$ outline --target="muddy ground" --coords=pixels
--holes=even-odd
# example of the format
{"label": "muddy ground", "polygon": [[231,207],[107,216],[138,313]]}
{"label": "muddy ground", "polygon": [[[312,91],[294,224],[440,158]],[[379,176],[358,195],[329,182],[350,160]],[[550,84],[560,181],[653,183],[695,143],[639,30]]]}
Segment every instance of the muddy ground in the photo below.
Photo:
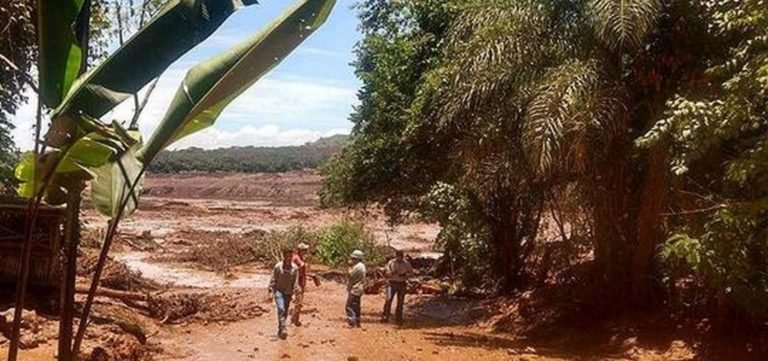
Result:
{"label": "muddy ground", "polygon": [[[366,295],[363,300],[364,322],[362,329],[347,329],[343,317],[345,288],[328,277],[321,285],[308,287],[303,327],[292,327],[287,342],[276,338],[276,315],[266,290],[268,262],[258,261],[214,266],[188,254],[213,242],[240,242],[267,232],[299,225],[312,229],[349,217],[364,221],[374,232],[379,243],[407,250],[412,254],[432,254],[434,241],[439,229],[436,225],[416,222],[391,228],[379,211],[330,210],[318,208],[316,192],[321,178],[311,171],[285,174],[149,176],[138,213],[122,224],[119,239],[112,253],[112,282],[103,286],[148,295],[149,301],[130,304],[107,297],[98,297],[97,314],[106,320],[90,329],[85,355],[102,346],[108,354],[103,360],[360,360],[640,360],[759,360],[758,347],[737,339],[720,341],[713,347],[692,327],[677,323],[662,314],[606,323],[591,320],[591,315],[580,314],[575,326],[533,326],[537,320],[548,316],[526,305],[539,296],[528,293],[513,299],[473,299],[436,295],[409,295],[405,324],[401,327],[377,322],[384,295]],[[92,262],[98,243],[107,221],[91,210],[84,211],[86,238],[80,263]],[[49,332],[34,346],[22,351],[21,360],[54,360],[55,332]],[[0,358],[7,350],[7,341],[0,336]],[[55,319],[49,318],[40,322],[55,331]],[[129,332],[117,325],[135,325],[141,332]],[[87,282],[90,270],[84,267],[80,281]],[[318,274],[328,270],[315,266]],[[121,354],[120,347],[130,349]]]}

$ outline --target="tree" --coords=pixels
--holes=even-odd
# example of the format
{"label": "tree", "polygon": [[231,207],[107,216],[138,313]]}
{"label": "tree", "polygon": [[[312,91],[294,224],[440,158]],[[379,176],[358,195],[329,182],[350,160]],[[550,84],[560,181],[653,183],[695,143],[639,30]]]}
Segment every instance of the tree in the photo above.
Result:
{"label": "tree", "polygon": [[24,96],[24,90],[30,83],[29,72],[36,58],[35,47],[35,31],[33,19],[34,15],[34,2],[30,0],[7,2],[0,4],[0,23],[5,24],[0,31],[0,189],[12,189],[14,184],[13,167],[17,160],[17,153],[10,133],[13,127],[9,117],[13,116],[21,104],[27,101]]}
{"label": "tree", "polygon": [[664,235],[663,220],[670,183],[664,169],[669,150],[662,146],[640,149],[633,145],[662,115],[667,103],[681,87],[689,86],[703,76],[699,60],[720,50],[706,31],[708,21],[699,16],[699,2],[647,0],[521,1],[502,0],[480,1],[469,0],[445,2],[416,1],[411,4],[364,1],[361,13],[366,36],[358,51],[358,74],[365,84],[360,96],[362,103],[353,116],[356,125],[352,143],[328,169],[324,198],[344,202],[371,201],[423,211],[420,201],[437,182],[444,182],[480,204],[480,210],[493,251],[508,268],[499,274],[511,288],[535,236],[543,205],[564,196],[563,189],[577,189],[592,225],[596,280],[620,298],[634,294],[640,300],[650,295],[655,281],[655,252]]}
{"label": "tree", "polygon": [[638,150],[632,143],[652,126],[663,113],[667,102],[680,87],[688,86],[700,76],[701,70],[697,60],[715,51],[706,32],[706,22],[699,17],[698,2],[671,2],[652,0],[619,1],[595,0],[584,3],[582,27],[591,27],[592,31],[570,41],[576,52],[567,62],[550,70],[549,80],[543,83],[529,109],[530,149],[542,175],[557,183],[577,182],[584,193],[592,213],[596,264],[599,272],[611,289],[622,294],[630,290],[637,300],[645,300],[651,293],[656,274],[654,268],[657,248],[663,238],[662,214],[667,208],[669,183],[663,167],[669,151],[661,146]]}
{"label": "tree", "polygon": [[148,171],[153,173],[218,172],[243,172],[248,173],[271,172],[283,172],[307,169],[315,169],[326,162],[331,156],[339,151],[347,139],[346,135],[336,135],[298,146],[268,147],[235,147],[207,150],[196,148],[160,152],[150,165]]}
{"label": "tree", "polygon": [[[498,280],[487,280],[504,291],[511,291],[520,286],[523,261],[531,251],[538,226],[543,196],[525,175],[529,168],[522,153],[520,117],[523,101],[499,103],[489,100],[498,94],[521,100],[526,95],[513,89],[476,86],[498,70],[507,76],[518,70],[493,67],[492,61],[501,57],[524,67],[525,59],[543,59],[550,43],[530,42],[530,46],[520,46],[531,38],[511,39],[503,35],[508,31],[531,34],[530,29],[538,21],[545,21],[546,15],[527,17],[537,11],[532,3],[506,8],[499,6],[485,7],[482,2],[446,1],[418,1],[407,3],[368,1],[361,5],[361,18],[366,37],[358,48],[357,70],[365,85],[359,95],[362,103],[352,116],[355,125],[351,144],[325,169],[326,183],[321,196],[326,203],[380,202],[395,216],[404,211],[419,211],[441,222],[443,229],[440,238],[444,244],[459,247],[470,244],[486,250]],[[467,264],[467,269],[482,268],[487,264],[483,258],[475,258],[479,263]],[[474,229],[456,233],[459,219],[463,225],[472,224]],[[482,47],[489,38],[499,41],[486,51]],[[455,198],[454,208],[444,206],[450,204],[435,198]],[[454,255],[466,254],[462,248],[448,250]],[[509,52],[513,49],[529,49],[525,54]]]}
{"label": "tree", "polygon": [[700,12],[710,26],[710,37],[720,50],[702,61],[707,67],[703,73],[703,81],[681,90],[668,103],[663,115],[646,135],[637,141],[641,147],[667,147],[671,150],[667,165],[678,189],[673,198],[671,237],[663,246],[662,255],[670,264],[681,266],[706,284],[708,295],[716,294],[722,311],[734,306],[747,311],[751,316],[768,317],[766,262],[768,258],[768,245],[765,241],[768,222],[768,174],[765,169],[768,159],[768,141],[765,136],[768,129],[768,8],[763,1],[749,0],[737,2],[714,0],[702,2]]}

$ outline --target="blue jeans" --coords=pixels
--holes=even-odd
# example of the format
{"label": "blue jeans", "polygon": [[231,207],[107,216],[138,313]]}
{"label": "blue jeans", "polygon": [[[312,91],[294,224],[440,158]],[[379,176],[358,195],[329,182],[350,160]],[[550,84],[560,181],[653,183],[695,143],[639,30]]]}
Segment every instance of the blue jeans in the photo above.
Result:
{"label": "blue jeans", "polygon": [[390,282],[386,292],[386,298],[383,311],[383,318],[388,320],[391,313],[391,308],[393,300],[397,296],[397,301],[395,317],[397,322],[401,322],[403,318],[403,310],[405,294],[406,294],[407,284],[406,282]]}
{"label": "blue jeans", "polygon": [[359,327],[361,320],[361,296],[357,296],[350,293],[349,292],[346,304],[346,309],[347,319],[350,326],[355,326]]}
{"label": "blue jeans", "polygon": [[286,327],[286,321],[290,305],[292,298],[292,294],[286,294],[280,291],[274,290],[274,297],[277,308],[278,324],[278,333],[285,331]]}

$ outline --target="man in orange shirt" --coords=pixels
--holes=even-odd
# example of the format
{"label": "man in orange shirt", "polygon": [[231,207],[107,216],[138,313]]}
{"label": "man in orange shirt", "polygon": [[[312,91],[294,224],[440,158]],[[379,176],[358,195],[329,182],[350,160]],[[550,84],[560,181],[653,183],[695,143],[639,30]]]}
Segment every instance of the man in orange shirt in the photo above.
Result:
{"label": "man in orange shirt", "polygon": [[301,326],[300,316],[304,298],[304,294],[306,287],[308,263],[306,263],[305,256],[306,252],[309,248],[308,244],[300,243],[297,247],[296,251],[293,256],[292,263],[298,267],[298,281],[297,279],[298,287],[296,292],[294,295],[294,307],[292,317],[292,323],[296,326]]}

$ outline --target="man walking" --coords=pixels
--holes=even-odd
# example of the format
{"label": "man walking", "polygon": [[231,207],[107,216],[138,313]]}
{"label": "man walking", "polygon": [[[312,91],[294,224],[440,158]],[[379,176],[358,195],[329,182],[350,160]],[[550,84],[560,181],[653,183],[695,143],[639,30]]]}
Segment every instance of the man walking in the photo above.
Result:
{"label": "man walking", "polygon": [[364,288],[366,273],[366,268],[363,262],[363,252],[359,250],[355,250],[351,255],[351,267],[349,271],[348,286],[347,285],[348,294],[346,310],[349,327],[360,327],[361,319],[361,298],[364,292]]}
{"label": "man walking", "polygon": [[397,250],[395,254],[395,258],[390,261],[386,266],[385,271],[389,281],[386,293],[386,297],[382,317],[382,322],[388,322],[391,312],[392,301],[396,295],[397,303],[395,316],[395,320],[398,325],[403,323],[403,312],[404,300],[407,288],[407,281],[409,277],[413,273],[413,269],[409,262],[405,259],[403,251]]}
{"label": "man walking", "polygon": [[278,325],[278,337],[282,339],[286,339],[288,335],[286,331],[286,320],[293,293],[297,285],[298,267],[292,263],[293,253],[293,249],[284,249],[282,253],[283,260],[277,263],[274,267],[269,286],[269,293],[273,294],[277,309]]}
{"label": "man walking", "polygon": [[304,243],[300,243],[297,248],[292,260],[293,264],[298,267],[298,287],[294,296],[294,306],[292,316],[292,322],[296,327],[301,326],[300,316],[304,300],[304,294],[306,290],[308,264],[306,263],[305,256],[306,252],[310,247]]}

